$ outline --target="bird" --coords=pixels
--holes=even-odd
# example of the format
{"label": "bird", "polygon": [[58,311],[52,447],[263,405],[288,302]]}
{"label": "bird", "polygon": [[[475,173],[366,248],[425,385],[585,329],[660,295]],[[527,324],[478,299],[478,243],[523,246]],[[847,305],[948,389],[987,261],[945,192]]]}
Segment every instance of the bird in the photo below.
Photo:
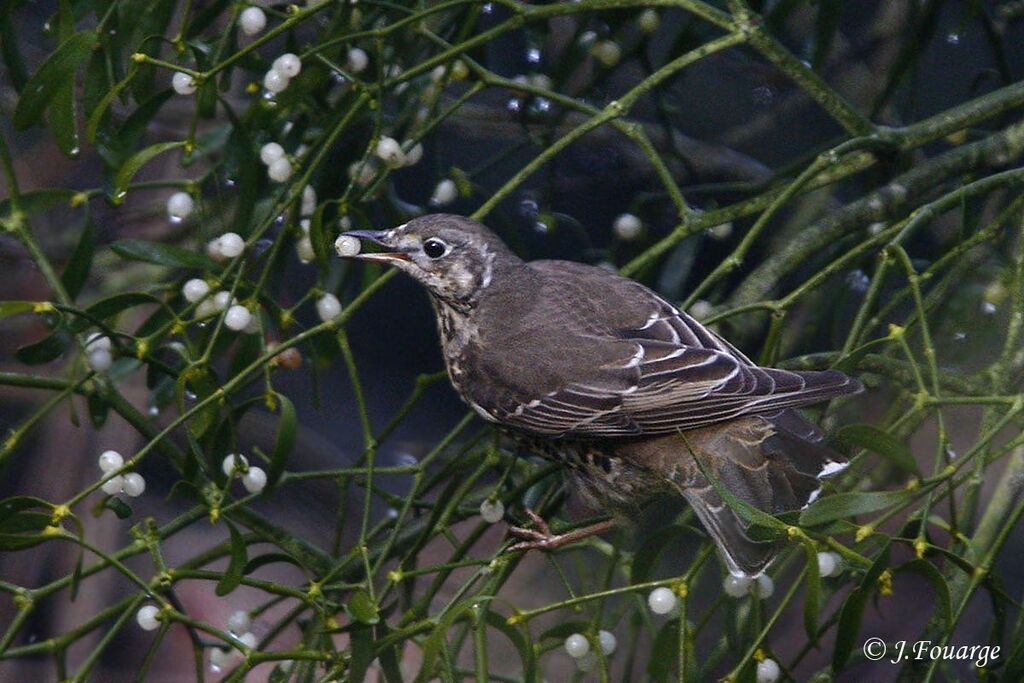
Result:
{"label": "bird", "polygon": [[770,514],[805,508],[820,496],[823,479],[842,470],[848,461],[824,443],[824,433],[796,409],[861,390],[860,382],[837,370],[795,371],[758,366],[729,342],[644,285],[602,267],[561,260],[524,261],[484,224],[456,214],[427,214],[388,230],[352,230],[338,238],[373,243],[374,251],[346,249],[344,257],[395,267],[424,286],[435,311],[446,370],[456,392],[477,414],[538,455],[564,465],[568,485],[588,506],[612,513],[601,523],[555,535],[540,516],[526,509],[533,526],[509,529],[523,541],[511,548],[550,550],[611,529],[653,496],[682,495],[712,539],[729,574],[750,578],[760,576],[781,550],[783,541],[757,538],[750,525],[718,492],[721,486],[736,499]]}

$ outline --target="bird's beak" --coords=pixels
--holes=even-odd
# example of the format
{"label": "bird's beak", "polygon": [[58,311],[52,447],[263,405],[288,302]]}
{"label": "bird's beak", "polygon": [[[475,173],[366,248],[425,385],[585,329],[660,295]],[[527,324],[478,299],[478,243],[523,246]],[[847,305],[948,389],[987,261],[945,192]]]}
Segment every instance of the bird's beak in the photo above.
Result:
{"label": "bird's beak", "polygon": [[359,260],[392,264],[396,262],[406,262],[410,260],[408,254],[395,248],[387,239],[388,231],[355,230],[343,233],[343,235],[371,242],[382,247],[383,251],[373,252],[361,252],[351,257]]}

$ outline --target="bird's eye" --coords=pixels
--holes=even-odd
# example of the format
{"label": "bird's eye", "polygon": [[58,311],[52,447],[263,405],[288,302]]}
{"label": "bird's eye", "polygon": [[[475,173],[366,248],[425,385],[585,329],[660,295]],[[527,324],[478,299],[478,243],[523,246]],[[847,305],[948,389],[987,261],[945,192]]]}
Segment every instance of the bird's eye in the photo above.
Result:
{"label": "bird's eye", "polygon": [[445,254],[447,250],[447,245],[441,240],[434,238],[430,238],[423,243],[423,252],[429,257],[434,259],[439,258]]}

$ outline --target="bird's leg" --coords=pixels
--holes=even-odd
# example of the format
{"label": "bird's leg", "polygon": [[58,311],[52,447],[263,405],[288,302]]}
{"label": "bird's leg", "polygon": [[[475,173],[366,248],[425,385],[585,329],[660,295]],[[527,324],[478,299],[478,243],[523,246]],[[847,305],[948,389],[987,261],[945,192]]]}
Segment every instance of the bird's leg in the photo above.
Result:
{"label": "bird's leg", "polygon": [[513,526],[509,526],[509,534],[524,540],[510,547],[508,551],[547,550],[553,550],[610,530],[615,526],[614,519],[609,519],[562,534],[554,534],[544,519],[527,507],[525,511],[535,528],[529,528]]}

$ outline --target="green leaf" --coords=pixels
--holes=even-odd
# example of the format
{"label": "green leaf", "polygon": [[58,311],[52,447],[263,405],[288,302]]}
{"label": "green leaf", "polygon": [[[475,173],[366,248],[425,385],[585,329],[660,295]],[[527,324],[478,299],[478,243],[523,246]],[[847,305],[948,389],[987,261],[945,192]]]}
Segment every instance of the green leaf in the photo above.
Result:
{"label": "green leaf", "polygon": [[95,33],[86,31],[74,35],[60,45],[43,63],[38,70],[25,85],[18,100],[13,119],[16,128],[20,130],[39,123],[44,112],[61,91],[73,86],[75,74],[82,63],[89,55],[95,40]]}
{"label": "green leaf", "polygon": [[86,316],[77,317],[70,327],[73,332],[82,332],[95,324],[91,320],[105,321],[118,315],[128,309],[147,304],[158,304],[162,305],[162,301],[154,296],[143,292],[128,292],[111,296],[94,303],[85,309]]}
{"label": "green leaf", "polygon": [[81,291],[91,270],[95,246],[95,230],[91,221],[87,218],[75,249],[70,258],[61,276],[61,280],[69,296],[74,300]]}
{"label": "green leaf", "polygon": [[590,629],[590,624],[583,621],[566,621],[560,623],[545,631],[541,635],[539,639],[541,641],[548,639],[553,639],[557,641],[563,641],[570,635],[574,633],[584,633]]}
{"label": "green leaf", "polygon": [[941,572],[931,563],[923,559],[915,559],[895,567],[894,571],[898,573],[907,572],[917,574],[930,582],[936,594],[936,608],[938,616],[944,621],[946,630],[953,627],[953,610],[949,586]]}
{"label": "green leaf", "polygon": [[16,92],[21,93],[28,80],[28,75],[24,60],[19,49],[19,45],[9,13],[5,11],[0,11],[0,51],[7,69],[7,75]]}
{"label": "green leaf", "polygon": [[833,439],[848,448],[861,448],[878,454],[886,458],[902,469],[916,475],[920,475],[920,470],[908,446],[900,440],[886,432],[868,424],[855,424],[846,426],[837,431]]}
{"label": "green leaf", "polygon": [[114,185],[112,195],[112,200],[115,205],[120,205],[124,200],[130,183],[139,169],[154,158],[159,155],[170,150],[184,147],[185,141],[159,143],[146,147],[127,159],[117,172],[114,179]]}
{"label": "green leaf", "polygon": [[841,519],[847,519],[859,515],[884,509],[902,502],[914,495],[914,491],[902,490],[900,491],[858,492],[839,493],[818,500],[800,514],[800,525],[805,526],[815,526]]}
{"label": "green leaf", "polygon": [[99,101],[90,114],[86,124],[86,139],[91,144],[95,144],[98,128],[104,120],[105,115],[114,99],[118,97],[130,81],[135,71],[135,66],[133,63],[126,77],[120,81],[104,93],[103,97]]}
{"label": "green leaf", "polygon": [[71,338],[66,332],[59,331],[33,343],[16,349],[15,356],[20,362],[30,365],[37,365],[49,362],[61,356],[70,344]]}
{"label": "green leaf", "polygon": [[282,394],[274,394],[280,406],[280,414],[277,437],[271,454],[268,469],[268,479],[264,494],[265,496],[270,494],[284,471],[287,460],[295,445],[297,432],[297,414],[291,401]]}
{"label": "green leaf", "polygon": [[668,683],[673,680],[672,673],[678,660],[678,651],[680,619],[671,619],[662,626],[655,636],[647,666],[647,670],[651,678],[662,683]]}
{"label": "green leaf", "polygon": [[90,394],[87,399],[90,421],[95,429],[101,429],[105,423],[109,412],[109,404],[103,399],[94,394]]}
{"label": "green leaf", "polygon": [[0,501],[0,530],[11,530],[13,526],[7,526],[14,523],[8,521],[22,512],[32,510],[46,510],[48,515],[51,514],[55,506],[51,503],[43,499],[31,496],[16,496]]}
{"label": "green leaf", "polygon": [[349,615],[358,622],[371,625],[379,622],[379,610],[376,604],[365,590],[361,589],[355,592],[345,607]]}
{"label": "green leaf", "polygon": [[485,615],[488,626],[500,632],[507,637],[519,654],[524,674],[524,683],[536,683],[537,666],[535,649],[529,637],[529,630],[523,625],[521,630],[510,625],[505,617],[495,612],[488,610]]}
{"label": "green leaf", "polygon": [[840,24],[842,4],[841,0],[819,0],[818,5],[815,38],[815,45],[812,63],[814,69],[819,70],[823,67]]}
{"label": "green leaf", "polygon": [[173,245],[132,239],[118,241],[111,244],[111,249],[124,259],[146,262],[169,267],[196,269],[207,269],[214,268],[216,264],[205,255]]}
{"label": "green leaf", "polygon": [[687,532],[687,528],[680,525],[672,525],[655,530],[645,539],[634,555],[630,572],[630,583],[643,583],[649,580],[655,564],[662,551],[672,543],[683,538]]}
{"label": "green leaf", "polygon": [[71,577],[71,581],[69,591],[70,601],[74,602],[76,600],[83,575],[84,555],[84,548],[80,546],[79,549],[75,566]]}
{"label": "green leaf", "polygon": [[859,649],[863,643],[859,634],[865,608],[868,600],[874,591],[877,580],[888,565],[890,553],[890,546],[886,544],[857,587],[849,594],[841,607],[833,653],[832,667],[836,673],[841,672],[855,647]]}
{"label": "green leaf", "polygon": [[999,680],[1010,682],[1024,680],[1024,638],[1018,638],[1016,643],[1010,651],[1010,655],[1006,661],[1001,675]]}
{"label": "green leaf", "polygon": [[472,607],[479,599],[466,600],[452,607],[442,616],[437,625],[423,643],[422,650],[422,663],[420,671],[415,679],[416,683],[424,683],[434,679],[434,665],[444,645],[448,631],[455,622],[461,619],[466,618]]}
{"label": "green leaf", "polygon": [[80,143],[77,122],[78,102],[75,81],[72,77],[61,83],[61,87],[55,93],[48,109],[47,121],[54,139],[62,153],[69,158],[76,159],[80,156]]}
{"label": "green leaf", "polygon": [[247,551],[245,542],[242,535],[233,524],[225,520],[230,533],[230,561],[227,570],[215,588],[215,593],[219,596],[223,596],[233,591],[241,582],[244,575],[243,571],[247,564]]}
{"label": "green leaf", "polygon": [[817,624],[820,607],[821,582],[816,549],[812,543],[804,543],[807,559],[806,582],[804,612],[804,625],[809,641],[813,645],[817,646]]}
{"label": "green leaf", "polygon": [[0,505],[0,550],[15,551],[33,547],[50,538],[43,531],[51,525],[53,505],[41,499],[27,496],[5,499]]}
{"label": "green leaf", "polygon": [[105,501],[104,506],[114,512],[119,519],[126,519],[130,518],[133,512],[131,507],[123,500],[116,496],[109,496]]}
{"label": "green leaf", "polygon": [[110,168],[119,168],[135,151],[139,146],[146,131],[150,128],[152,121],[163,106],[174,94],[172,89],[168,88],[155,94],[139,106],[116,131],[105,131],[97,136],[97,150]]}
{"label": "green leaf", "polygon": [[13,316],[33,312],[37,302],[25,301],[0,301],[0,320]]}
{"label": "green leaf", "polygon": [[243,575],[248,575],[260,568],[267,565],[275,563],[286,563],[297,567],[301,569],[302,567],[294,558],[284,553],[265,553],[249,560],[243,570]]}
{"label": "green leaf", "polygon": [[351,655],[347,680],[351,683],[362,683],[374,658],[374,643],[373,628],[364,625],[352,629],[350,633]]}
{"label": "green leaf", "polygon": [[[50,189],[25,192],[19,196],[19,201],[22,212],[29,215],[50,209],[59,205],[67,205],[75,195],[76,191],[60,188],[62,189]],[[10,199],[2,199],[0,203],[0,219],[9,221],[11,214]]]}

